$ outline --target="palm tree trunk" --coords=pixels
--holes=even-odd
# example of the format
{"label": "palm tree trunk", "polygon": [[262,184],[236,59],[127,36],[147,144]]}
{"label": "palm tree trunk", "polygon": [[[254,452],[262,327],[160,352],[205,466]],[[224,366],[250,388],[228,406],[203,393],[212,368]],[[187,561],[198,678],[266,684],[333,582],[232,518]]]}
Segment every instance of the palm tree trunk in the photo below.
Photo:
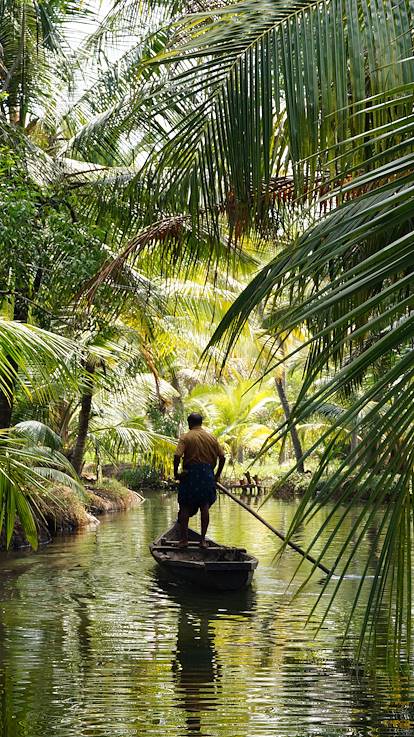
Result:
{"label": "palm tree trunk", "polygon": [[81,398],[81,407],[79,415],[79,421],[77,437],[75,443],[71,460],[73,466],[76,472],[80,474],[82,469],[85,447],[88,433],[92,401],[92,395],[93,383],[92,379],[94,372],[94,368],[88,365],[84,368],[87,373],[87,379],[85,383],[85,389]]}
{"label": "palm tree trunk", "polygon": [[6,429],[10,427],[13,408],[13,397],[7,395],[2,391],[0,389],[0,429]]}
{"label": "palm tree trunk", "polygon": [[103,476],[102,459],[99,446],[99,445],[98,441],[95,446],[96,471],[97,481],[98,485],[102,485],[103,480]]}
{"label": "palm tree trunk", "polygon": [[179,418],[178,429],[179,435],[185,431],[185,411],[181,386],[175,370],[173,368],[171,376],[171,384],[178,394],[178,396],[173,399],[173,403],[178,413]]}
{"label": "palm tree trunk", "polygon": [[[299,437],[295,425],[291,425],[290,432],[298,470],[301,474],[305,472],[303,460],[302,458],[303,454]],[[279,398],[285,415],[286,421],[290,419],[291,412],[286,394],[283,377],[275,377],[275,383]]]}
{"label": "palm tree trunk", "polygon": [[287,459],[286,450],[286,437],[285,435],[282,439],[281,444],[279,456],[279,465],[281,465],[285,464]]}

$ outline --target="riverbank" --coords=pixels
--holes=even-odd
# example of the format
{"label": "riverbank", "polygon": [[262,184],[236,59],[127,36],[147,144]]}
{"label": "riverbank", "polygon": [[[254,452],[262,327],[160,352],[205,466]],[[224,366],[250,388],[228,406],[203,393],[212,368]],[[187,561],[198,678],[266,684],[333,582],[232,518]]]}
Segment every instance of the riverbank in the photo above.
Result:
{"label": "riverbank", "polygon": [[[222,483],[235,493],[240,493],[255,496],[259,490],[259,494],[271,494],[276,498],[289,500],[302,495],[307,490],[315,468],[314,464],[303,473],[294,472],[286,480],[285,475],[291,470],[292,463],[286,463],[282,465],[269,463],[262,467],[256,472],[247,473],[241,464],[237,463],[233,466],[226,466],[222,479]],[[113,478],[144,495],[155,490],[176,490],[176,482],[170,477],[165,477],[160,471],[149,466],[137,466],[131,463],[124,462],[115,466],[107,464],[103,469],[106,476]]]}
{"label": "riverbank", "polygon": [[[100,484],[88,482],[82,494],[65,486],[57,486],[46,495],[37,494],[32,497],[32,506],[38,533],[39,545],[48,544],[56,535],[75,533],[82,528],[99,525],[99,516],[130,509],[143,502],[139,494],[112,478],[104,478]],[[10,545],[10,549],[19,549],[29,547],[17,521]],[[6,550],[5,541],[3,536],[0,540],[0,550]]]}
{"label": "riverbank", "polygon": [[[304,473],[294,472],[286,479],[286,475],[291,468],[292,463],[287,463],[282,466],[270,463],[259,469],[258,474],[246,472],[241,464],[236,464],[231,467],[226,467],[221,482],[234,493],[248,496],[265,495],[271,494],[277,499],[292,500],[303,495],[309,486],[315,466],[313,463]],[[170,477],[165,477],[159,470],[146,466],[138,467],[131,463],[124,462],[115,466],[107,464],[103,469],[106,476],[115,479],[140,493],[145,495],[156,490],[173,491],[177,489],[176,482]]]}

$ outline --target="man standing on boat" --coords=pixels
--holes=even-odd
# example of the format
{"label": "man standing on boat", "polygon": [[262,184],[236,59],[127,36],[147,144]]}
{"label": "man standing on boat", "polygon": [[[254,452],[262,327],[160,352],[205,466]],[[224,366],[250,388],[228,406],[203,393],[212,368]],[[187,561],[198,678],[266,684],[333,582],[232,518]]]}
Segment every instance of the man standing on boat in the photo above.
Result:
{"label": "man standing on boat", "polygon": [[[203,417],[199,414],[191,413],[188,418],[189,431],[180,437],[174,456],[174,476],[179,482],[178,500],[179,504],[178,520],[181,528],[181,537],[179,545],[184,548],[188,543],[188,528],[189,518],[197,513],[199,508],[201,515],[201,546],[205,548],[207,544],[205,538],[209,522],[209,508],[216,500],[216,484],[219,480],[225,461],[224,452],[216,438],[202,428]],[[183,458],[183,470],[179,474],[179,465]]]}

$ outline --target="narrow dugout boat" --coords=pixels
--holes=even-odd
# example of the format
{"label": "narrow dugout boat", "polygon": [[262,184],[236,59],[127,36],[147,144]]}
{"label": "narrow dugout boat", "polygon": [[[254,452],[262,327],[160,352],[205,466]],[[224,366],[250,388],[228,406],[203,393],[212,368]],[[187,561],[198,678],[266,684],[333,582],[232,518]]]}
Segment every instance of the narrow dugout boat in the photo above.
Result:
{"label": "narrow dugout boat", "polygon": [[179,526],[176,522],[170,529],[165,532],[149,546],[152,555],[161,568],[172,577],[185,582],[189,582],[207,588],[219,590],[234,590],[246,587],[251,583],[258,560],[253,556],[247,553],[245,549],[220,545],[212,540],[207,539],[208,548],[201,548],[199,544],[201,539],[200,534],[190,529],[188,530],[189,543],[187,547],[183,548],[178,547],[180,532]]}

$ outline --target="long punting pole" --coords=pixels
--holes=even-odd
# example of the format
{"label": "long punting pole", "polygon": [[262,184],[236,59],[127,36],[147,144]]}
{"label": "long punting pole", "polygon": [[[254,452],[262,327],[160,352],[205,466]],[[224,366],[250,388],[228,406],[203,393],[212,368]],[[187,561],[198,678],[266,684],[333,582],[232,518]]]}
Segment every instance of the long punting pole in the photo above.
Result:
{"label": "long punting pole", "polygon": [[330,570],[294,543],[286,539],[286,536],[281,533],[249,506],[233,494],[225,487],[221,483],[217,482],[217,487],[225,494],[251,514],[282,540],[283,541],[297,552],[316,566],[320,568],[325,574],[331,574]]}

